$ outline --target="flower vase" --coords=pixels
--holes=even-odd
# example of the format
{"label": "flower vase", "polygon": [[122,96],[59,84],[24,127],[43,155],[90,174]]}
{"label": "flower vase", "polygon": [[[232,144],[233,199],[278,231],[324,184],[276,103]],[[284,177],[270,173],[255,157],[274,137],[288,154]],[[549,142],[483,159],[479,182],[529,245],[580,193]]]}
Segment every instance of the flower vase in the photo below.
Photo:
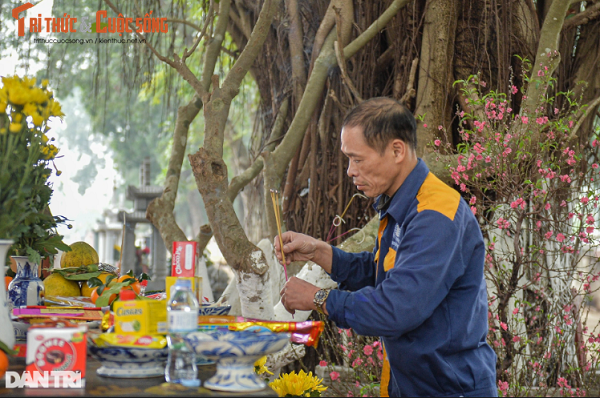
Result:
{"label": "flower vase", "polygon": [[[10,318],[9,309],[6,291],[4,283],[0,283],[0,342],[4,343],[8,348],[12,349],[15,342],[15,337],[13,327]],[[5,275],[5,262],[7,253],[13,242],[12,240],[0,239],[0,277],[3,282]]]}
{"label": "flower vase", "polygon": [[27,256],[14,256],[12,257],[17,263],[17,272],[15,277],[11,282],[8,289],[8,297],[14,308],[18,308],[22,306],[34,306],[43,305],[43,300],[44,286],[42,281],[38,276],[38,264],[29,261]]}

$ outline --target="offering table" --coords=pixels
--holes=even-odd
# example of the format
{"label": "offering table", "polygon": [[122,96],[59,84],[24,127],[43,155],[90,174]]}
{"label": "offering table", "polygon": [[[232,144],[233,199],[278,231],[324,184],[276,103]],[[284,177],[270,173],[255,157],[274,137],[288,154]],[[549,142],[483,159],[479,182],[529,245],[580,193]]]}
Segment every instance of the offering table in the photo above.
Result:
{"label": "offering table", "polygon": [[[227,393],[209,390],[203,387],[195,388],[188,388],[178,385],[166,385],[164,377],[142,378],[111,378],[98,376],[95,371],[102,365],[99,361],[88,356],[87,360],[85,388],[6,388],[4,380],[0,381],[0,396],[54,396],[81,397],[124,396],[139,397],[174,396],[213,396],[217,397],[224,396],[264,396],[277,397],[276,393],[269,387],[259,391],[240,393]],[[214,375],[216,371],[215,365],[198,366],[198,376],[201,381],[205,381]],[[25,368],[25,358],[12,358],[8,371],[15,371],[21,375]]]}

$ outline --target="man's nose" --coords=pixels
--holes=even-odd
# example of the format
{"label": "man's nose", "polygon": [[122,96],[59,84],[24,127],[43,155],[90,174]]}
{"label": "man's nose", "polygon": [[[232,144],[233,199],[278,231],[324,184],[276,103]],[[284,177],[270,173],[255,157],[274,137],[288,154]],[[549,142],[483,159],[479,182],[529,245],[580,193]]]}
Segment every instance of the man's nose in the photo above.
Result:
{"label": "man's nose", "polygon": [[353,177],[357,176],[356,169],[357,168],[353,167],[353,163],[351,160],[348,165],[347,172],[347,174],[349,177]]}

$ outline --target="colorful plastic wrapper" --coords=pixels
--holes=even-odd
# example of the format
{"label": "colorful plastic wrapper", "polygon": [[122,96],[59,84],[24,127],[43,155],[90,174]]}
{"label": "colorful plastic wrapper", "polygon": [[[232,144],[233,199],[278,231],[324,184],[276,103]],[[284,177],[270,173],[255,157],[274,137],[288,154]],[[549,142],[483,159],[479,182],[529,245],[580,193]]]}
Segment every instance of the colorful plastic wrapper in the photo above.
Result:
{"label": "colorful plastic wrapper", "polygon": [[73,307],[73,306],[80,307],[96,307],[89,297],[81,296],[72,297],[58,296],[45,296],[44,300],[46,305],[62,306],[66,306]]}
{"label": "colorful plastic wrapper", "polygon": [[101,323],[101,329],[104,333],[114,325],[114,315],[110,311],[106,311],[103,316]]}
{"label": "colorful plastic wrapper", "polygon": [[100,334],[94,341],[98,347],[121,347],[138,348],[161,349],[167,346],[167,341],[164,335],[127,334],[107,333]]}
{"label": "colorful plastic wrapper", "polygon": [[291,333],[291,342],[301,344],[308,346],[317,346],[319,339],[324,328],[323,322],[319,321],[289,322],[270,321],[232,316],[199,316],[199,326],[200,330],[211,330],[225,328],[232,331],[239,331],[254,327],[262,327],[277,333],[285,332],[286,333]]}

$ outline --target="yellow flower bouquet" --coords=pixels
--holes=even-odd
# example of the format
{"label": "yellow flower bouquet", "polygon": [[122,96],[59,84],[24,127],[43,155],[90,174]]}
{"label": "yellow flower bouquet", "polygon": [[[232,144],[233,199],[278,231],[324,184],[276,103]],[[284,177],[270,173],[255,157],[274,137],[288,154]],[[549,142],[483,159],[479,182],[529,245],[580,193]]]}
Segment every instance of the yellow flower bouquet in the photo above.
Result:
{"label": "yellow flower bouquet", "polygon": [[315,376],[313,376],[311,371],[307,374],[302,369],[297,375],[295,371],[285,374],[281,374],[279,378],[269,384],[270,387],[281,397],[320,397],[322,392],[328,389],[322,385],[322,380]]}
{"label": "yellow flower bouquet", "polygon": [[52,171],[51,166],[59,150],[46,135],[49,129],[48,122],[51,117],[63,117],[60,105],[53,97],[53,93],[47,88],[47,81],[43,81],[41,85],[36,85],[36,80],[32,78],[2,77],[2,87],[0,87],[0,239],[11,239],[15,241],[13,248],[18,255],[28,255],[31,260],[39,263],[40,255],[55,254],[57,248],[66,249],[61,236],[54,231],[57,225],[66,221],[64,217],[51,215],[48,209],[52,189],[48,179]]}

